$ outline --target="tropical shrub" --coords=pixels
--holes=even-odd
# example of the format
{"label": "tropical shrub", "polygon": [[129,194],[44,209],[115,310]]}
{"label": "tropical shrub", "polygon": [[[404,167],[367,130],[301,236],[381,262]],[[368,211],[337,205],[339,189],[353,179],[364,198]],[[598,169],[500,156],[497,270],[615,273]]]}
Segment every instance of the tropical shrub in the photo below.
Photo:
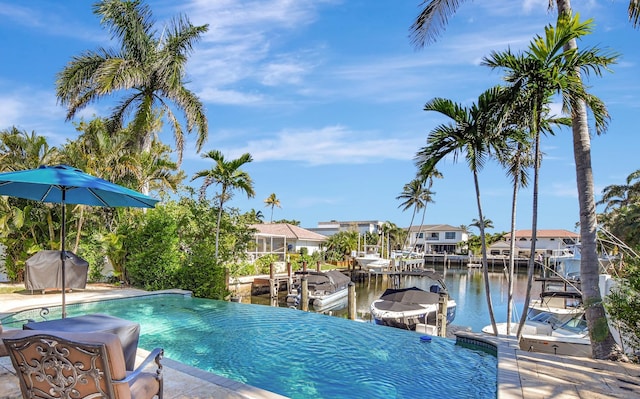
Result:
{"label": "tropical shrub", "polygon": [[128,238],[125,242],[127,257],[125,265],[126,279],[132,285],[149,290],[176,288],[178,284],[177,273],[180,266],[180,250],[176,207],[171,204],[158,206],[142,215],[138,220],[139,224],[133,228],[123,225],[121,229],[129,230],[124,233]]}
{"label": "tropical shrub", "polygon": [[611,320],[615,323],[628,344],[634,352],[640,351],[640,261],[635,258],[632,262],[627,264],[620,278],[616,278],[617,285],[605,299],[605,306],[610,316]]}
{"label": "tropical shrub", "polygon": [[93,235],[82,240],[79,246],[77,255],[88,262],[89,266],[88,277],[88,282],[97,282],[104,281],[103,271],[105,267],[105,254],[104,246],[100,240],[99,242],[99,235]]}
{"label": "tropical shrub", "polygon": [[278,256],[274,254],[268,254],[270,255],[265,255],[259,258],[255,262],[255,274],[270,274],[270,265],[278,260]]}

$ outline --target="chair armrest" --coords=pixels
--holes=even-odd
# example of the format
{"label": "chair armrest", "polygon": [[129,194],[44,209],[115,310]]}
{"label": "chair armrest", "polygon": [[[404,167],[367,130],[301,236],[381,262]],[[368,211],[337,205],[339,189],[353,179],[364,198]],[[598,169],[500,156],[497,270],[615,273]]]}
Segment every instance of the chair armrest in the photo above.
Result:
{"label": "chair armrest", "polygon": [[161,380],[162,376],[162,369],[161,360],[164,355],[164,350],[161,348],[155,348],[134,371],[127,375],[127,377],[117,382],[122,383],[130,383],[134,381],[141,374],[143,370],[147,365],[153,361],[156,363],[158,368],[156,372],[157,374],[156,378]]}

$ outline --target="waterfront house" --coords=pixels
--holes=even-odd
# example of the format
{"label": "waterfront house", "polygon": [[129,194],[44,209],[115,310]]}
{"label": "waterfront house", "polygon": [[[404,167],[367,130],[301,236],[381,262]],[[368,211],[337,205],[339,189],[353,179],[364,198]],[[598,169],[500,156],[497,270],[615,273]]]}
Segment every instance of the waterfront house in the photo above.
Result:
{"label": "waterfront house", "polygon": [[381,228],[386,222],[373,220],[365,221],[339,221],[333,220],[328,222],[318,222],[317,227],[311,227],[306,229],[308,230],[328,237],[343,231],[357,231],[361,235],[367,233],[379,234]]}
{"label": "waterfront house", "polygon": [[424,225],[412,226],[409,230],[409,249],[415,248],[415,252],[430,254],[454,254],[461,253],[467,246],[468,236],[468,232],[464,229],[446,224],[435,224],[433,225]]}
{"label": "waterfront house", "polygon": [[250,259],[255,260],[265,255],[276,254],[279,261],[287,261],[287,254],[298,253],[304,248],[308,254],[312,254],[320,250],[320,244],[328,238],[321,234],[293,225],[286,223],[264,223],[249,226],[257,231],[254,234],[254,244],[249,251]]}
{"label": "waterfront house", "polygon": [[[560,253],[566,248],[574,245],[579,242],[580,234],[562,229],[541,229],[536,231],[536,253],[546,257]],[[517,230],[515,233],[515,245],[516,257],[529,257],[530,253],[532,234],[532,230]],[[490,246],[488,252],[492,255],[499,255],[508,256],[510,252],[510,234],[506,233],[501,241],[496,242]]]}

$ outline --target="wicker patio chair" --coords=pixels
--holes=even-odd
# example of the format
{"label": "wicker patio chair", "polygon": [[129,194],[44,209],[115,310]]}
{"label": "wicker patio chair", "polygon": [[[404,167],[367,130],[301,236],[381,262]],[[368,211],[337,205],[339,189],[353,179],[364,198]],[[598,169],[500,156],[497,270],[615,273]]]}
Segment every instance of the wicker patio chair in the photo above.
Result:
{"label": "wicker patio chair", "polygon": [[[164,351],[159,348],[153,350],[134,372],[125,371],[125,362],[122,347],[117,335],[108,333],[69,333],[50,331],[22,331],[10,338],[3,339],[19,379],[23,398],[66,398],[149,399],[155,396],[162,399],[163,385],[161,359]],[[141,371],[155,359],[157,369],[155,373]]]}

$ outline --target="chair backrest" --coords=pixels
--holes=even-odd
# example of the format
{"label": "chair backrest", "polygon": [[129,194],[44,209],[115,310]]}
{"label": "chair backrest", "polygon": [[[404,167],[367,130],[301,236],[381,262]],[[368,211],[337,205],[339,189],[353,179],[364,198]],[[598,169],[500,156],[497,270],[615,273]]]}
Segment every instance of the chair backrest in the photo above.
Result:
{"label": "chair backrest", "polygon": [[24,398],[90,398],[129,399],[131,395],[128,384],[117,381],[126,377],[125,362],[120,340],[115,334],[105,333],[95,333],[87,334],[35,331],[22,331],[13,337],[4,341],[19,379]]}

